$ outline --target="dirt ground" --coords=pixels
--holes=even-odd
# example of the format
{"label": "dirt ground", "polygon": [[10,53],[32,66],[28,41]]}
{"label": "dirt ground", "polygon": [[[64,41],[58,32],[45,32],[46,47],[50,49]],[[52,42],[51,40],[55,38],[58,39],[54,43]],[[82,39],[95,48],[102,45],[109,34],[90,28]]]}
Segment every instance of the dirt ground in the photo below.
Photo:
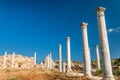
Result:
{"label": "dirt ground", "polygon": [[[66,74],[51,70],[47,69],[0,69],[0,80],[89,80],[89,79],[85,77],[71,76],[73,75],[70,76],[66,75]],[[120,77],[116,76],[115,75],[115,80],[120,80]]]}
{"label": "dirt ground", "polygon": [[68,76],[66,74],[50,70],[46,69],[3,69],[5,70],[1,69],[0,72],[0,80],[89,80],[87,78],[83,77]]}

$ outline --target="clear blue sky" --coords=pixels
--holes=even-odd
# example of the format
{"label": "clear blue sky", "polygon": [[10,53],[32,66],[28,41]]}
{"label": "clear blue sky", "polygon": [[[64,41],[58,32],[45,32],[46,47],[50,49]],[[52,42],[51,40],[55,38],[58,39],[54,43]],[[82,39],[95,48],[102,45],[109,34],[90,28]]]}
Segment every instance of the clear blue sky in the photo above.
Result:
{"label": "clear blue sky", "polygon": [[71,56],[72,60],[76,60],[83,61],[82,42],[82,37],[80,25],[81,22],[88,22],[88,36],[91,55],[91,59],[95,60],[96,58],[94,45],[99,43],[98,28],[97,23],[97,19],[95,11],[95,9],[101,6],[105,7],[106,9],[105,15],[106,19],[107,28],[109,32],[108,33],[109,42],[111,55],[112,58],[116,58],[120,57],[120,1],[118,0],[0,0],[0,55],[3,55],[6,50],[10,54],[14,51],[19,54],[21,54],[27,56],[33,56],[33,55],[36,50],[37,54],[37,61],[38,63],[45,58],[48,53],[51,52],[54,60],[58,60],[58,44],[62,44],[62,48],[63,60],[67,59],[66,58],[66,38],[67,36],[71,37]]}

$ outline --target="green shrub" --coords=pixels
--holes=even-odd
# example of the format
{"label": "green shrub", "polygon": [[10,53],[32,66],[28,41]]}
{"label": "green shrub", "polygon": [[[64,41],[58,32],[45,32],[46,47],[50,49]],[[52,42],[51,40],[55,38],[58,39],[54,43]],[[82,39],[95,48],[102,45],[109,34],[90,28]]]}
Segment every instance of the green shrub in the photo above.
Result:
{"label": "green shrub", "polygon": [[96,73],[102,74],[103,70],[102,69],[100,69],[96,71],[98,72]]}
{"label": "green shrub", "polygon": [[117,76],[120,76],[120,70],[117,70],[113,71],[113,74]]}

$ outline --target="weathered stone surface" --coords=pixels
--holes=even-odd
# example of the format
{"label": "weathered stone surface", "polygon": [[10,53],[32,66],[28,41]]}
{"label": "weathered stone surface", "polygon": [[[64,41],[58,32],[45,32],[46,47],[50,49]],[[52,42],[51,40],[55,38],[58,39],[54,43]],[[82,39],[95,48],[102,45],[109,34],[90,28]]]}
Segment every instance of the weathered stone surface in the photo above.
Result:
{"label": "weathered stone surface", "polygon": [[99,50],[98,45],[95,45],[96,57],[96,62],[98,71],[101,67],[100,68],[100,63]]}
{"label": "weathered stone surface", "polygon": [[84,62],[84,74],[85,76],[89,76],[90,78],[91,74],[91,62],[90,53],[90,49],[88,43],[88,38],[87,31],[87,27],[88,23],[83,22],[83,24],[82,22],[80,26],[82,27],[82,36],[83,48]]}
{"label": "weathered stone surface", "polygon": [[72,72],[71,67],[71,55],[70,42],[70,37],[66,37],[67,49],[67,72],[69,73],[71,70]]}
{"label": "weathered stone surface", "polygon": [[[29,57],[16,54],[14,56],[14,62],[13,66],[15,66],[12,68],[30,68],[34,67],[34,62],[33,57]],[[13,55],[12,54],[8,54],[6,57],[6,68],[11,68],[12,62],[11,64],[12,60]],[[4,55],[2,56],[0,56],[0,67],[2,68],[3,67]]]}
{"label": "weathered stone surface", "polygon": [[111,61],[109,47],[108,39],[107,34],[106,25],[104,13],[105,9],[106,8],[100,7],[96,9],[97,16],[98,22],[99,33],[100,43],[101,50],[103,63],[103,74],[104,72],[103,76],[103,80],[114,80],[114,78],[112,72]]}
{"label": "weathered stone surface", "polygon": [[58,56],[59,60],[58,58],[59,62],[59,71],[62,72],[62,47],[60,43],[58,46]]}

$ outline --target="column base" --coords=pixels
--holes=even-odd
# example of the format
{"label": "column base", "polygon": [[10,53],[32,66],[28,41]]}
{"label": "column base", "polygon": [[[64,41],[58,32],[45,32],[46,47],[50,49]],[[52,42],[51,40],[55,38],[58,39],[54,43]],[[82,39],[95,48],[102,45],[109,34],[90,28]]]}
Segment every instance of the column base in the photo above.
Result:
{"label": "column base", "polygon": [[93,75],[89,74],[85,74],[84,76],[87,77],[91,77]]}
{"label": "column base", "polygon": [[103,80],[115,80],[113,75],[107,74],[108,75],[103,75]]}
{"label": "column base", "polygon": [[116,80],[112,77],[103,77],[103,79],[101,80]]}
{"label": "column base", "polygon": [[72,72],[71,68],[68,68],[67,70],[68,74],[70,72]]}
{"label": "column base", "polygon": [[72,71],[70,68],[66,71],[67,75],[71,75]]}

